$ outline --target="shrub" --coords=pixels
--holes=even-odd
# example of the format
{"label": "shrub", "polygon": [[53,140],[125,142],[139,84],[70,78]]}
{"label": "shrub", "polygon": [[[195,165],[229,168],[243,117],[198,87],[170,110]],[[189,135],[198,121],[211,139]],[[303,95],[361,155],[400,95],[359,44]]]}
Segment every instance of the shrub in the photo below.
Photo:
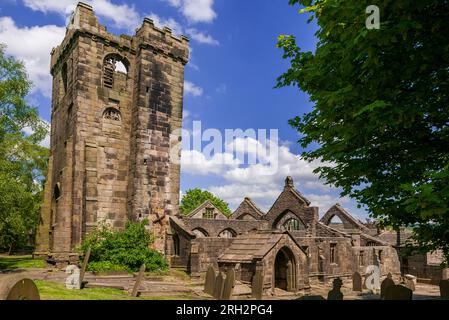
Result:
{"label": "shrub", "polygon": [[109,261],[102,261],[98,262],[90,262],[88,265],[88,270],[94,272],[104,272],[123,271],[128,271],[127,268],[121,265],[116,265]]}
{"label": "shrub", "polygon": [[[92,248],[88,266],[89,270],[96,268],[103,268],[97,271],[118,271],[114,269],[119,267],[132,272],[138,271],[141,265],[145,262],[147,271],[164,271],[168,269],[168,264],[161,253],[153,249],[149,248],[153,241],[153,237],[145,228],[149,221],[142,222],[127,222],[124,230],[116,231],[111,230],[106,224],[102,224],[87,237],[80,248],[80,252],[84,255],[88,248]],[[109,266],[112,270],[108,269]]]}

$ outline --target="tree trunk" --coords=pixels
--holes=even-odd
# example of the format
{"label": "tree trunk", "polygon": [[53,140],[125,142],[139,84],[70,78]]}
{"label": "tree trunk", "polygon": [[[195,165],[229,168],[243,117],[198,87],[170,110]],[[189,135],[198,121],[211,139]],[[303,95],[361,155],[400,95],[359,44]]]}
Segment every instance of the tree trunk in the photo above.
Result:
{"label": "tree trunk", "polygon": [[12,254],[13,248],[13,243],[11,243],[9,248],[8,255],[10,256]]}

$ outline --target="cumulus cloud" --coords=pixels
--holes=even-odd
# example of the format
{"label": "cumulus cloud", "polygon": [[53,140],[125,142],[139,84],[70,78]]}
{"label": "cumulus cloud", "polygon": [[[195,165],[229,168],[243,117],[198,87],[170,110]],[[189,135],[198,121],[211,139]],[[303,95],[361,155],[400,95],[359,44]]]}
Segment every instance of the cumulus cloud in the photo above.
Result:
{"label": "cumulus cloud", "polygon": [[203,93],[203,89],[200,87],[189,81],[185,81],[184,86],[184,88],[185,94],[190,95],[191,95],[194,97],[198,97],[202,95]]}
{"label": "cumulus cloud", "polygon": [[177,8],[190,23],[207,22],[212,22],[217,16],[217,15],[213,8],[214,0],[166,0],[169,4]]}
{"label": "cumulus cloud", "polygon": [[[135,7],[125,4],[115,4],[108,0],[84,0],[85,3],[92,5],[96,14],[113,22],[116,27],[131,30],[138,26],[141,22],[140,14],[136,11]],[[54,12],[59,14],[64,17],[69,16],[76,6],[79,1],[77,0],[60,0],[56,1],[52,0],[23,0],[24,5],[32,10],[46,13],[49,12]]]}
{"label": "cumulus cloud", "polygon": [[186,30],[187,34],[194,40],[200,43],[219,46],[219,41],[215,39],[210,35],[208,35],[193,28],[190,28]]}
{"label": "cumulus cloud", "polygon": [[50,67],[50,55],[51,49],[59,44],[65,36],[65,27],[61,27],[53,25],[26,27],[18,27],[11,17],[0,17],[0,43],[7,44],[6,53],[23,61],[30,79],[34,85],[34,90],[40,90],[44,96],[51,97],[51,77],[49,69]]}
{"label": "cumulus cloud", "polygon": [[[311,201],[313,206],[319,207],[322,214],[337,202],[344,203],[349,202],[348,198],[340,198],[338,190],[327,185],[313,172],[318,166],[323,165],[320,161],[310,163],[299,156],[291,152],[286,144],[273,145],[278,142],[268,140],[265,144],[251,137],[234,139],[232,152],[230,142],[224,148],[224,153],[219,153],[217,157],[205,157],[202,152],[189,150],[183,151],[183,156],[182,168],[184,173],[196,175],[201,174],[213,174],[222,178],[224,182],[220,185],[213,185],[208,188],[211,192],[222,198],[235,208],[239,205],[245,196],[251,197],[263,210],[267,211],[276,199],[283,187],[285,177],[292,176],[298,189]],[[270,146],[270,150],[276,150],[276,152],[259,152],[265,146]],[[257,164],[248,162],[255,154],[257,158]],[[245,156],[244,161],[237,155],[243,152]]]}
{"label": "cumulus cloud", "polygon": [[152,13],[147,16],[153,21],[157,27],[161,28],[166,26],[172,29],[174,35],[182,35],[184,32],[182,27],[177,21],[172,18],[168,18],[168,19],[160,17],[160,16],[154,13]]}

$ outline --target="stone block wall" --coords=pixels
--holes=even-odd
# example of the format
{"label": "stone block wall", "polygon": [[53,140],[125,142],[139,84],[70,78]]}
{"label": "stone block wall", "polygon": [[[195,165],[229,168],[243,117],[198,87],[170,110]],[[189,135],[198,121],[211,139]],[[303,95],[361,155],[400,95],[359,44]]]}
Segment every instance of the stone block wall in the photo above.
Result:
{"label": "stone block wall", "polygon": [[[170,28],[158,29],[146,18],[134,37],[108,33],[95,16],[92,7],[80,2],[67,28],[66,36],[60,45],[52,51],[51,70],[53,77],[51,137],[51,156],[40,229],[37,240],[37,251],[66,259],[96,225],[102,220],[115,228],[122,229],[127,219],[149,219],[151,229],[156,237],[155,247],[163,252],[168,216],[177,214],[179,199],[179,151],[172,152],[180,142],[180,132],[182,117],[184,67],[188,59],[188,41],[185,37],[173,38]],[[126,73],[108,69],[109,61],[120,61],[126,67]]]}

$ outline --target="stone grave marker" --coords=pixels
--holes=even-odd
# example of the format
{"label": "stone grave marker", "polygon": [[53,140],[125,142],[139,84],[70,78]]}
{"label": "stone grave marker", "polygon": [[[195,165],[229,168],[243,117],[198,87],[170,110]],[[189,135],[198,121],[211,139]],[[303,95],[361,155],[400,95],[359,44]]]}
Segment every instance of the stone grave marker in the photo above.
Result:
{"label": "stone grave marker", "polygon": [[440,295],[442,300],[449,300],[449,280],[441,280],[439,284],[440,290]]}
{"label": "stone grave marker", "polygon": [[263,292],[263,275],[261,271],[262,270],[257,270],[254,276],[253,275],[252,286],[252,298],[254,298],[257,300],[262,300]]}
{"label": "stone grave marker", "polygon": [[221,272],[219,272],[215,280],[215,282],[213,296],[216,299],[221,299],[223,292],[225,280],[225,275]]}
{"label": "stone grave marker", "polygon": [[388,287],[387,287],[385,291],[385,300],[412,300],[413,296],[413,291],[406,287],[402,285],[392,285]]}
{"label": "stone grave marker", "polygon": [[32,280],[19,275],[9,275],[1,278],[0,285],[0,300],[40,300],[40,295],[38,289],[35,284]]}
{"label": "stone grave marker", "polygon": [[221,299],[224,300],[230,300],[232,296],[233,290],[235,283],[235,273],[234,269],[229,269],[226,275],[223,291]]}
{"label": "stone grave marker", "polygon": [[83,284],[85,274],[89,260],[91,252],[91,247],[89,247],[84,257],[83,263],[79,278],[79,282],[82,289],[84,286],[84,282]]}
{"label": "stone grave marker", "polygon": [[327,300],[343,300],[344,295],[343,294],[340,290],[343,284],[342,280],[340,278],[336,278],[333,282],[333,289],[328,292],[328,295]]}
{"label": "stone grave marker", "polygon": [[392,275],[389,273],[387,277],[387,278],[384,279],[381,284],[381,299],[384,299],[385,297],[386,289],[391,286],[394,286],[395,284],[395,283],[392,279]]}
{"label": "stone grave marker", "polygon": [[213,295],[214,291],[214,286],[216,277],[216,273],[214,268],[212,267],[214,266],[209,266],[209,267],[206,274],[205,284],[204,288],[204,292],[210,295]]}
{"label": "stone grave marker", "polygon": [[139,292],[139,288],[144,278],[145,274],[146,267],[144,262],[140,268],[137,278],[132,291],[131,296],[133,297],[137,297]]}
{"label": "stone grave marker", "polygon": [[355,272],[352,277],[353,287],[353,291],[360,292],[362,292],[362,277],[360,273],[359,272]]}
{"label": "stone grave marker", "polygon": [[80,276],[80,270],[77,265],[68,265],[66,269],[66,274],[69,274],[65,281],[65,285],[67,289],[74,289],[78,290],[81,289]]}
{"label": "stone grave marker", "polygon": [[404,285],[408,288],[413,291],[415,291],[415,286],[417,282],[417,278],[415,276],[406,274],[404,277]]}

